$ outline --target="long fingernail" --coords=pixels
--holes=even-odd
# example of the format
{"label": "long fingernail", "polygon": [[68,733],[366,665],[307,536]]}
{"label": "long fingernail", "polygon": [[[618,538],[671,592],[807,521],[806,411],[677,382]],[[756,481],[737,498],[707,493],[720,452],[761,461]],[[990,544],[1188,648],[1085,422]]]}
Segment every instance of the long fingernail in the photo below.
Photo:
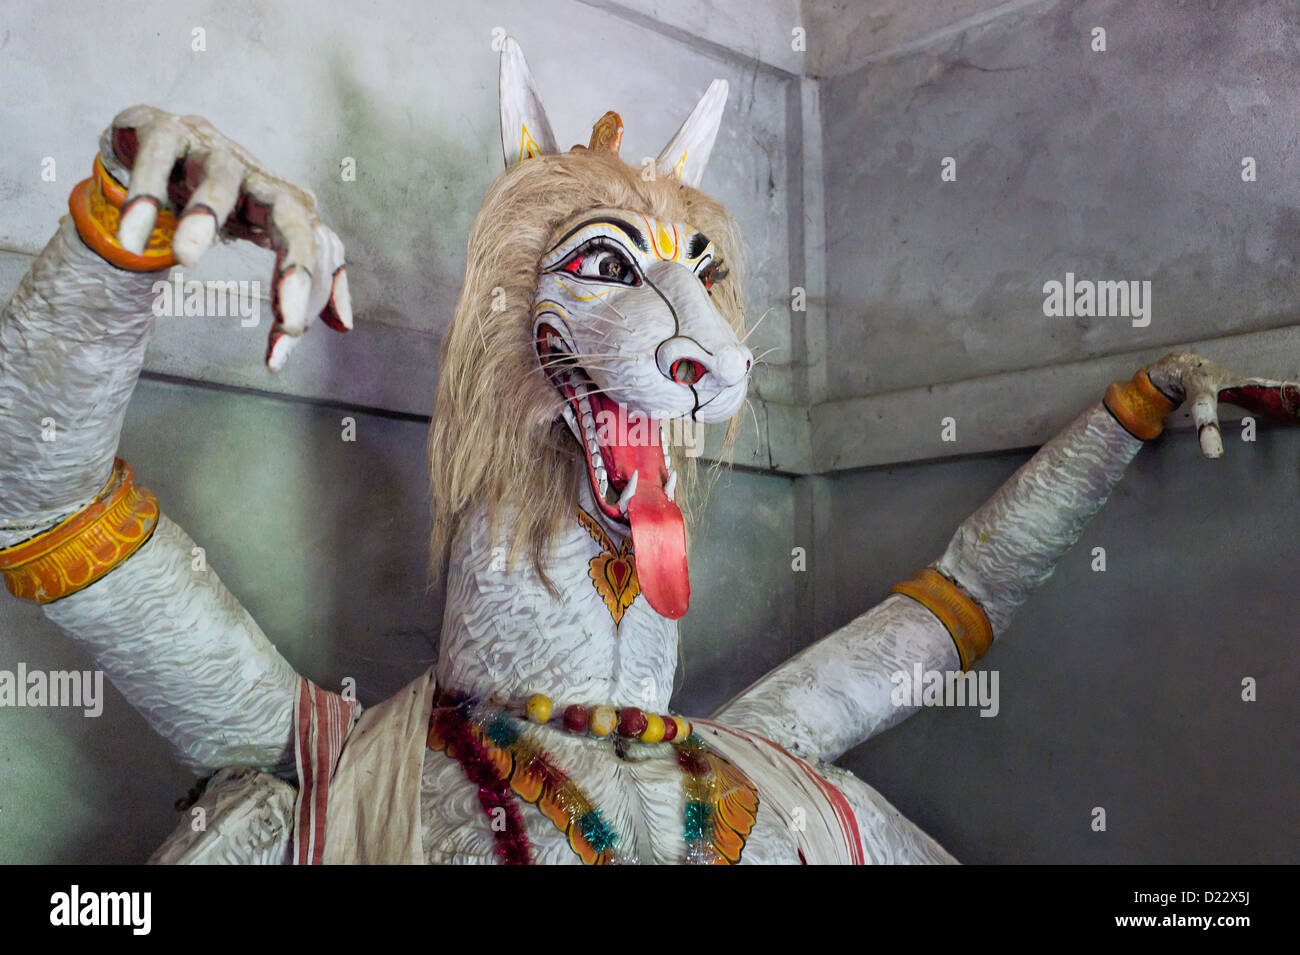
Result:
{"label": "long fingernail", "polygon": [[299,339],[282,333],[273,333],[274,337],[268,352],[266,363],[271,372],[278,372],[283,368],[290,353],[296,345]]}
{"label": "long fingernail", "polygon": [[1221,457],[1224,449],[1220,430],[1218,426],[1213,424],[1202,425],[1199,436],[1201,448],[1206,457],[1213,458]]}
{"label": "long fingernail", "polygon": [[216,236],[216,219],[211,210],[200,208],[186,213],[182,218],[173,239],[173,251],[177,259],[186,267],[193,267],[204,253],[210,248]]}
{"label": "long fingernail", "polygon": [[295,266],[280,280],[278,292],[278,302],[279,316],[283,324],[285,333],[289,335],[300,335],[305,330],[307,317],[306,312],[311,289],[311,279],[306,270]]}
{"label": "long fingernail", "polygon": [[335,273],[331,298],[335,313],[343,326],[350,331],[353,327],[353,317],[349,286],[345,268],[341,267]]}
{"label": "long fingernail", "polygon": [[141,195],[131,200],[127,203],[118,228],[118,242],[127,251],[136,255],[143,253],[157,218],[158,210],[158,201],[150,196]]}

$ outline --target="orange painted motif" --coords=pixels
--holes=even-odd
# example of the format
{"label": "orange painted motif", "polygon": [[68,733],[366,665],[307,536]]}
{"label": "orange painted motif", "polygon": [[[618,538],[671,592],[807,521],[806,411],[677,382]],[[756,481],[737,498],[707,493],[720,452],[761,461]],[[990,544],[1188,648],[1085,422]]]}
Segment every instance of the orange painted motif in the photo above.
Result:
{"label": "orange painted motif", "polygon": [[101,578],[127,559],[148,540],[156,526],[159,514],[158,500],[148,489],[134,484],[132,468],[120,459],[116,459],[113,474],[103,490],[89,505],[48,531],[0,552],[0,570],[4,576],[6,589],[16,597],[42,603],[48,603],[83,589]]}
{"label": "orange painted motif", "polygon": [[96,155],[91,177],[78,184],[69,196],[69,208],[80,238],[98,255],[118,268],[140,272],[166,270],[177,263],[171,248],[177,222],[175,215],[167,209],[160,209],[155,224],[144,251],[138,255],[130,252],[121,246],[116,237],[123,206],[126,200],[126,191],[104,168],[100,159]]}
{"label": "orange painted motif", "polygon": [[588,147],[591,150],[604,149],[617,154],[620,150],[624,129],[621,118],[618,113],[611,110],[602,116],[593,127]]}
{"label": "orange painted motif", "polygon": [[720,857],[714,864],[726,865],[738,863],[748,838],[756,821],[759,799],[756,787],[739,769],[718,755],[706,751],[705,756],[714,774],[714,790],[712,802],[714,812],[712,844]]}
{"label": "orange painted motif", "polygon": [[589,563],[589,578],[604,601],[616,625],[621,622],[622,617],[640,593],[631,538],[626,539],[620,549],[616,547],[594,518],[580,509],[578,513],[579,523],[603,549],[602,553],[591,559]]}

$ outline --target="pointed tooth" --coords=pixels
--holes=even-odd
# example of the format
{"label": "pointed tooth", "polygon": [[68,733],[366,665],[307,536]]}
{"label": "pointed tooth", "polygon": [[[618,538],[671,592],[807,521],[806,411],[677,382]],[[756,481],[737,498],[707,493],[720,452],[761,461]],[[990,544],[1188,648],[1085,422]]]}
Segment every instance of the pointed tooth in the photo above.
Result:
{"label": "pointed tooth", "polygon": [[592,454],[591,459],[593,470],[599,472],[603,471],[604,465],[603,459],[598,451]]}
{"label": "pointed tooth", "polygon": [[678,477],[677,472],[672,471],[664,487],[665,494],[670,502],[674,501],[675,495],[675,489]]}
{"label": "pointed tooth", "polygon": [[618,504],[619,512],[626,516],[628,504],[634,495],[636,490],[639,472],[635,471],[628,482],[619,498]]}

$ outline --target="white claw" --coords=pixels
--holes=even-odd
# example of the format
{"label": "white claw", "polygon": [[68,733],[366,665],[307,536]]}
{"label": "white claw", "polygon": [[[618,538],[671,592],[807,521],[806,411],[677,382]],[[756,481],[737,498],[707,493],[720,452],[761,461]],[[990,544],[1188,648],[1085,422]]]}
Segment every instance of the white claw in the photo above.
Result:
{"label": "white claw", "polygon": [[1204,455],[1208,458],[1216,459],[1222,456],[1224,450],[1220,428],[1217,424],[1206,424],[1200,429],[1199,442]]}
{"label": "white claw", "polygon": [[354,322],[346,269],[339,269],[334,278],[333,287],[331,298],[334,305],[335,311],[344,327],[350,330],[354,327]]}
{"label": "white claw", "polygon": [[618,505],[620,513],[626,516],[627,512],[628,504],[634,495],[636,490],[639,472],[635,470],[619,498]]}
{"label": "white claw", "polygon": [[307,311],[308,300],[311,293],[311,280],[308,274],[301,269],[295,269],[280,280],[279,297],[280,316],[286,333],[292,336],[301,335],[306,327],[308,318]]}
{"label": "white claw", "polygon": [[147,199],[132,202],[120,222],[117,233],[119,244],[129,252],[138,255],[143,253],[156,221],[158,209],[154,202]]}
{"label": "white claw", "polygon": [[282,335],[276,341],[267,360],[267,364],[270,371],[275,372],[281,371],[287,360],[289,354],[301,339],[287,335]]}
{"label": "white claw", "polygon": [[671,471],[667,482],[664,487],[665,494],[670,502],[673,502],[675,498],[675,489],[677,481],[677,472]]}
{"label": "white claw", "polygon": [[210,248],[216,236],[216,222],[214,216],[204,211],[199,211],[184,216],[176,230],[172,246],[176,258],[186,267],[193,267],[204,253]]}

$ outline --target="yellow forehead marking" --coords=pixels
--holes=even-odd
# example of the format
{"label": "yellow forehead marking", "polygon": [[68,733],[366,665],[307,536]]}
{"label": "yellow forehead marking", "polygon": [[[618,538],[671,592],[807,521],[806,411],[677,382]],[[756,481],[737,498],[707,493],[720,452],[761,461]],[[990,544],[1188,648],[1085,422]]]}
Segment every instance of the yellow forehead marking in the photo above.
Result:
{"label": "yellow forehead marking", "polygon": [[655,227],[651,232],[655,252],[658,257],[665,260],[673,260],[677,258],[678,250],[677,231],[675,225],[671,227],[671,231],[662,223],[656,223]]}

